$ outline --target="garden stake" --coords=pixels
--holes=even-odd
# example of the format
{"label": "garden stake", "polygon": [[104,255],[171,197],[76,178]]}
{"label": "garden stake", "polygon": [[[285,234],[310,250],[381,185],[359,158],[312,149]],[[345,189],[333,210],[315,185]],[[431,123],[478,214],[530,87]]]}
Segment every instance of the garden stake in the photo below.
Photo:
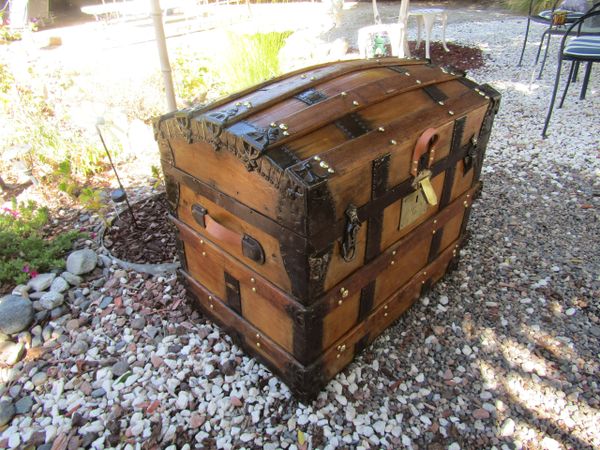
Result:
{"label": "garden stake", "polygon": [[127,197],[125,191],[119,188],[111,192],[111,199],[113,202],[114,206],[114,210],[118,219],[120,219],[120,216],[119,211],[116,205],[125,201]]}
{"label": "garden stake", "polygon": [[120,188],[123,193],[125,202],[126,202],[127,206],[132,218],[133,223],[136,228],[140,228],[139,227],[125,191],[117,171],[105,142],[98,124],[96,124],[96,129],[104,148],[109,160],[111,166],[114,172]]}

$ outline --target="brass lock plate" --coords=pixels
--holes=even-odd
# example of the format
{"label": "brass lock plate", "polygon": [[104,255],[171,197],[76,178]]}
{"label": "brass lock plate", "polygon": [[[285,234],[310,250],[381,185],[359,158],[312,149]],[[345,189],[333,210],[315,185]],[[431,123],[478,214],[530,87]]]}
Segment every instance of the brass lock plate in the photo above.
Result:
{"label": "brass lock plate", "polygon": [[429,205],[422,190],[418,188],[416,191],[403,198],[402,203],[399,226],[400,230],[412,224],[427,212]]}

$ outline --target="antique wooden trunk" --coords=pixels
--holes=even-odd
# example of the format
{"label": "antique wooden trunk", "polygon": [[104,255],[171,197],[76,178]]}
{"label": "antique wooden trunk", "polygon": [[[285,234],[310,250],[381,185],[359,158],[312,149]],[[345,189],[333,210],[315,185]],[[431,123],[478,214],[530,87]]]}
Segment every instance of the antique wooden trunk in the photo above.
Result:
{"label": "antique wooden trunk", "polygon": [[456,70],[441,68],[422,60],[390,58],[379,60],[354,60],[321,65],[288,74],[205,107],[191,108],[166,115],[155,121],[155,132],[160,148],[168,198],[179,234],[182,276],[194,301],[209,317],[218,323],[243,347],[279,375],[297,396],[309,399],[413,303],[455,263],[464,238],[471,205],[480,188],[482,160],[499,102],[499,94],[487,85],[480,86]]}

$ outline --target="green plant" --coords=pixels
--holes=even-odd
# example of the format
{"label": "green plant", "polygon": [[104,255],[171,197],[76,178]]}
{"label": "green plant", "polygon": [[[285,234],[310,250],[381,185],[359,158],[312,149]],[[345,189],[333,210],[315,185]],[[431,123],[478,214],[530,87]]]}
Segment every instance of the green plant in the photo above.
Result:
{"label": "green plant", "polygon": [[13,76],[10,72],[5,64],[0,63],[0,103],[6,106],[10,100],[10,92],[15,80]]}
{"label": "green plant", "polygon": [[[8,65],[0,64],[0,115],[4,118],[3,139],[0,143],[0,155],[11,148],[26,147],[30,150],[20,157],[28,169],[55,175],[45,179],[58,180],[64,184],[66,178],[71,178],[73,183],[82,181],[106,168],[104,153],[97,140],[91,140],[82,129],[74,128],[67,114],[57,113],[52,105],[60,105],[59,101],[54,101],[43,83],[36,79],[36,72],[29,67],[30,78],[26,80],[16,80],[10,72]],[[65,91],[73,86],[65,81],[51,84],[58,90],[56,97],[63,95]],[[10,168],[10,161],[3,160],[4,168]],[[68,172],[63,165],[64,161],[69,161]]]}
{"label": "green plant", "polygon": [[3,15],[4,14],[0,13],[0,40],[3,40],[9,42],[20,40],[23,38],[20,32],[11,29],[7,26],[3,24]]}
{"label": "green plant", "polygon": [[41,233],[42,228],[48,221],[48,212],[46,208],[39,208],[33,201],[26,204],[18,204],[13,200],[12,208],[3,208],[0,212],[0,283],[23,283],[40,272],[64,267],[63,257],[66,251],[72,248],[73,241],[84,235],[75,231],[60,234],[51,240],[44,240]]}
{"label": "green plant", "polygon": [[105,204],[101,189],[96,189],[85,187],[81,191],[78,197],[79,202],[81,203],[83,207],[91,211],[98,212],[105,206]]}
{"label": "green plant", "polygon": [[151,169],[152,178],[156,179],[156,181],[152,184],[153,189],[157,189],[163,182],[164,178],[163,174],[161,170],[158,166],[153,165],[152,164]]}
{"label": "green plant", "polygon": [[[526,13],[529,11],[530,1],[532,0],[505,0],[506,6],[510,9],[517,12]],[[551,9],[556,0],[533,0],[532,13],[537,13],[543,10],[547,9]]]}
{"label": "green plant", "polygon": [[222,53],[222,60],[217,64],[220,82],[223,90],[228,93],[238,91],[250,86],[261,82],[280,74],[279,53],[285,44],[287,38],[291,35],[291,31],[280,32],[258,33],[247,35],[241,35],[229,32],[226,48]]}

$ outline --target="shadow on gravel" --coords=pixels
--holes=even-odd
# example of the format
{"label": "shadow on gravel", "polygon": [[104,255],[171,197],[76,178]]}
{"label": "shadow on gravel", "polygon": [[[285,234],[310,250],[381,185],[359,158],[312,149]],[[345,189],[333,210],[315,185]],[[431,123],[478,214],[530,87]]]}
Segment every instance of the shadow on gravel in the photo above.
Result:
{"label": "shadow on gravel", "polygon": [[[475,336],[482,348],[479,359],[479,377],[505,403],[498,409],[496,434],[499,439],[512,441],[522,448],[554,448],[552,440],[556,441],[556,448],[592,448],[599,444],[596,429],[600,414],[596,385],[600,371],[597,350],[600,346],[600,316],[596,302],[600,286],[597,276],[600,271],[597,251],[591,243],[596,241],[600,229],[596,211],[600,204],[600,199],[591,195],[591,181],[566,167],[555,167],[546,178],[530,170],[526,187],[516,174],[528,167],[511,167],[509,171],[495,165],[495,172],[484,176],[485,185],[484,194],[474,208],[470,228],[474,232],[459,271],[472,264],[474,271],[468,275],[481,288],[479,304],[475,303],[468,316],[474,318]],[[513,435],[503,426],[508,418],[513,418],[517,430]]]}

